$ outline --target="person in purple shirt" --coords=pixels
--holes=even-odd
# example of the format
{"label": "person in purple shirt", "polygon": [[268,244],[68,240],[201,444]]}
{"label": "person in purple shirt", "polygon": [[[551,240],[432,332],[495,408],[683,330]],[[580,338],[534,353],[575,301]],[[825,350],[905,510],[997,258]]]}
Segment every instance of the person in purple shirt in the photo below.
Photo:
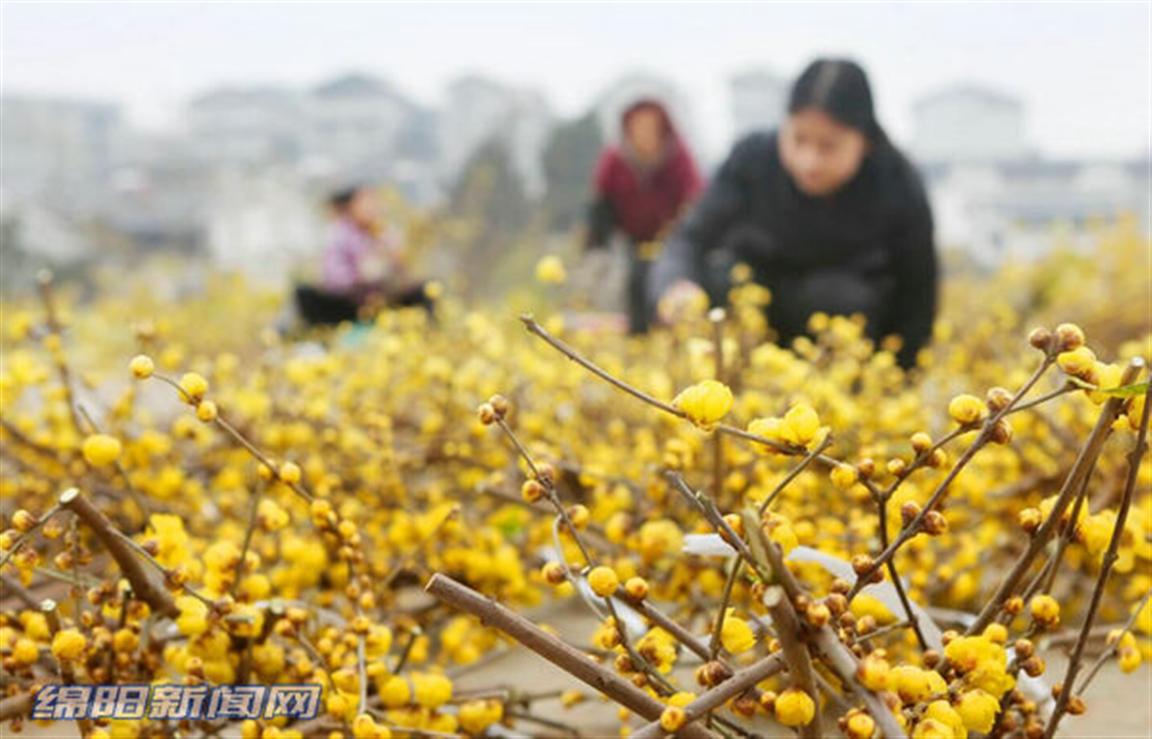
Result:
{"label": "person in purple shirt", "polygon": [[403,269],[396,246],[385,232],[378,202],[371,190],[364,187],[353,187],[335,193],[329,200],[334,217],[323,258],[322,271],[322,286],[329,293],[345,295],[361,302],[372,293],[383,292]]}
{"label": "person in purple shirt", "polygon": [[431,302],[426,295],[425,283],[409,278],[396,239],[389,235],[384,225],[380,206],[373,190],[364,186],[354,186],[336,192],[329,199],[333,220],[322,259],[321,280],[317,287],[303,286],[297,289],[297,299],[301,313],[307,322],[313,324],[336,323],[362,316],[367,308],[390,306],[395,307],[422,305],[431,312]]}

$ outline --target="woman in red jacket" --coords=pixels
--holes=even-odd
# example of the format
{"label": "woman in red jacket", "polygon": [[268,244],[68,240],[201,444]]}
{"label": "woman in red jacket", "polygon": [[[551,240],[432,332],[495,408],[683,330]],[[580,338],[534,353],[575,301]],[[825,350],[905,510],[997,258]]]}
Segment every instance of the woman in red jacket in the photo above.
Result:
{"label": "woman in red jacket", "polygon": [[590,210],[587,238],[587,248],[604,248],[615,230],[623,232],[631,241],[627,295],[630,333],[637,334],[647,331],[651,318],[645,291],[653,256],[642,245],[662,238],[687,206],[701,191],[702,183],[694,160],[678,133],[665,106],[653,99],[640,99],[625,109],[621,119],[621,140],[619,144],[606,147],[599,157],[594,176],[595,199]]}

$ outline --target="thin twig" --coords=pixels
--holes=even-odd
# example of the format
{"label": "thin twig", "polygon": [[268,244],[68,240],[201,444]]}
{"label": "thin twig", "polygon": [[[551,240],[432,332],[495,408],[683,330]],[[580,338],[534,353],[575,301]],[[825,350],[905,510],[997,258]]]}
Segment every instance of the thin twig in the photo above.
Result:
{"label": "thin twig", "polygon": [[[1094,428],[1081,450],[1060,491],[1048,517],[1032,536],[1027,549],[1019,558],[981,612],[965,632],[969,635],[979,633],[990,623],[1010,596],[1052,534],[1092,464],[1099,455],[1115,419],[1119,415],[1124,399],[1111,396],[1103,405]],[[1144,366],[1142,360],[1133,360],[1126,369],[1121,380],[1122,384],[1130,384]]]}
{"label": "thin twig", "polygon": [[[666,706],[629,681],[596,663],[580,652],[499,603],[438,572],[433,576],[425,587],[426,591],[448,604],[476,616],[485,625],[499,629],[548,661],[639,715],[651,721],[658,720]],[[690,724],[681,730],[680,735],[689,739],[706,739],[716,736],[711,732],[695,724]]]}
{"label": "thin twig", "polygon": [[1082,656],[1111,571],[1118,557],[1118,552],[1131,506],[1141,459],[1147,449],[1146,440],[1152,406],[1152,383],[1145,392],[1145,401],[1135,442],[1128,456],[1128,474],[1111,537],[1101,565],[1101,572],[1097,579],[1078,640],[1069,659],[1066,675],[1063,684],[1066,688],[1060,692],[1045,732],[1046,739],[1052,737],[1068,705],[1075,679],[1081,665]]}
{"label": "thin twig", "polygon": [[60,494],[59,504],[76,514],[94,533],[111,555],[130,584],[137,598],[147,603],[155,613],[175,617],[179,611],[172,596],[162,583],[155,578],[144,568],[142,559],[129,543],[131,539],[122,534],[98,508],[74,487]]}

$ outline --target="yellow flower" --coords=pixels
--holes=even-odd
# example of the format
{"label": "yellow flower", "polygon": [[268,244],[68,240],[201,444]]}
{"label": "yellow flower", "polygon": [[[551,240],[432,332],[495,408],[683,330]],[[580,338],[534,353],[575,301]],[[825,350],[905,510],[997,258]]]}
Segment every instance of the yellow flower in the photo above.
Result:
{"label": "yellow flower", "polygon": [[1060,614],[1060,608],[1059,604],[1055,599],[1048,595],[1041,594],[1033,597],[1030,603],[1030,611],[1034,619],[1040,624],[1051,627],[1059,624]]}
{"label": "yellow flower", "polygon": [[177,626],[184,635],[192,637],[205,633],[209,629],[208,618],[208,606],[196,597],[186,595],[177,597],[175,601],[180,613],[176,620]]}
{"label": "yellow flower", "polygon": [[260,524],[266,531],[277,531],[287,526],[290,521],[289,514],[285,511],[274,501],[264,497],[259,503],[257,513]]}
{"label": "yellow flower", "polygon": [[467,701],[460,706],[457,717],[461,728],[465,731],[472,734],[479,734],[492,725],[498,722],[503,718],[504,708],[500,701],[493,699]]}
{"label": "yellow flower", "polygon": [[206,379],[200,374],[194,372],[190,372],[183,375],[179,382],[179,386],[186,397],[184,399],[194,403],[199,401],[203,398],[209,387]]}
{"label": "yellow flower", "polygon": [[296,464],[292,462],[285,462],[280,467],[278,471],[278,476],[280,480],[287,484],[295,484],[300,482],[302,475],[300,467]]}
{"label": "yellow flower", "polygon": [[1087,379],[1093,375],[1097,361],[1095,353],[1086,346],[1080,346],[1072,350],[1061,352],[1057,357],[1057,364],[1066,374],[1083,379]]}
{"label": "yellow flower", "polygon": [[936,720],[928,718],[924,718],[917,723],[912,734],[912,739],[957,739],[954,734],[951,726]]}
{"label": "yellow flower", "polygon": [[962,394],[954,397],[950,402],[948,408],[948,413],[953,420],[962,425],[974,424],[983,418],[986,408],[985,403],[975,396],[970,394]]}
{"label": "yellow flower", "polygon": [[679,527],[673,520],[664,518],[644,522],[639,531],[639,549],[645,560],[650,562],[666,555],[675,555],[679,553],[683,543],[683,536]]}
{"label": "yellow flower", "polygon": [[112,464],[119,458],[122,451],[122,443],[116,438],[106,434],[92,434],[85,439],[82,446],[82,453],[86,461],[93,466],[100,467]]}
{"label": "yellow flower", "polygon": [[858,472],[855,466],[844,463],[838,463],[832,469],[830,473],[831,480],[836,487],[842,490],[848,490],[858,481],[859,477]]}
{"label": "yellow flower", "polygon": [[891,671],[889,663],[883,658],[870,654],[861,661],[857,671],[857,676],[861,683],[870,690],[879,691],[888,689]]}
{"label": "yellow flower", "polygon": [[201,422],[209,423],[217,419],[218,412],[216,404],[211,401],[201,401],[196,408],[196,415]]}
{"label": "yellow flower", "polygon": [[783,725],[791,727],[807,725],[812,721],[815,715],[815,704],[813,700],[806,692],[795,688],[791,688],[778,695],[775,704],[775,712],[777,720]]}
{"label": "yellow flower", "polygon": [[188,547],[188,536],[184,529],[183,519],[176,515],[170,514],[152,514],[149,519],[149,535],[157,542],[158,550],[155,556],[160,563],[166,566],[171,567],[180,563],[189,556]]}
{"label": "yellow flower", "polygon": [[855,713],[847,720],[846,729],[846,733],[850,739],[870,739],[875,731],[875,722],[872,717],[865,713]]}
{"label": "yellow flower", "polygon": [[452,697],[453,685],[449,679],[441,675],[422,673],[414,673],[412,677],[414,701],[418,704],[426,708],[434,709],[449,701]]}
{"label": "yellow flower", "polygon": [[783,419],[779,432],[785,441],[797,446],[808,447],[817,437],[820,431],[820,420],[818,415],[812,407],[805,403],[797,403],[788,410]]}
{"label": "yellow flower", "polygon": [[154,373],[154,362],[149,356],[143,355],[138,355],[130,361],[130,368],[134,377],[141,380],[149,378]]}
{"label": "yellow flower", "polygon": [[899,694],[902,701],[908,704],[918,703],[933,694],[933,682],[929,674],[939,677],[937,673],[925,670],[909,665],[899,665],[891,670],[889,674],[889,687]]}
{"label": "yellow flower", "polygon": [[597,566],[588,573],[587,580],[593,592],[602,597],[608,597],[614,594],[619,585],[619,579],[616,573],[612,568],[605,566]]}
{"label": "yellow flower", "polygon": [[381,698],[381,700],[385,707],[394,708],[407,704],[411,698],[411,688],[407,679],[397,675],[393,675],[384,680],[378,691]]}
{"label": "yellow flower", "polygon": [[967,730],[961,717],[947,700],[934,700],[924,712],[922,720],[933,721],[948,727],[954,739],[967,739]]}
{"label": "yellow flower", "polygon": [[970,731],[982,733],[988,733],[992,728],[1000,708],[999,701],[991,695],[979,689],[964,693],[961,697],[956,709],[966,728]]}
{"label": "yellow flower", "polygon": [[364,713],[356,716],[352,724],[352,731],[354,739],[375,739],[379,736],[381,727],[376,722],[371,715]]}
{"label": "yellow flower", "polygon": [[734,609],[729,609],[721,628],[721,642],[725,649],[732,654],[739,654],[752,648],[755,644],[755,637],[752,629],[746,620],[732,615]]}
{"label": "yellow flower", "polygon": [[733,403],[733,396],[730,389],[722,383],[715,380],[706,380],[686,388],[674,398],[672,405],[683,412],[694,424],[708,429],[726,415]]}
{"label": "yellow flower", "polygon": [[77,629],[69,628],[57,632],[52,641],[51,650],[54,657],[60,662],[77,661],[82,656],[86,646],[86,639]]}
{"label": "yellow flower", "polygon": [[536,279],[541,282],[547,284],[561,284],[565,282],[567,278],[566,268],[560,258],[554,255],[548,255],[541,258],[536,265]]}
{"label": "yellow flower", "polygon": [[36,662],[39,657],[39,649],[33,640],[25,637],[18,638],[12,648],[11,658],[19,665],[30,665]]}
{"label": "yellow flower", "polygon": [[1118,656],[1118,662],[1121,669],[1124,673],[1130,673],[1138,669],[1142,662],[1142,656],[1139,650],[1135,648],[1129,648],[1125,649],[1121,649]]}
{"label": "yellow flower", "polygon": [[667,706],[662,712],[659,721],[660,726],[663,731],[670,733],[674,733],[684,726],[687,720],[687,715],[682,707],[674,706]]}
{"label": "yellow flower", "polygon": [[945,655],[965,677],[967,684],[998,697],[1015,685],[1014,680],[1006,668],[1006,653],[1002,644],[993,640],[991,636],[998,636],[995,629],[990,635],[987,631],[984,635],[955,637],[945,648]]}

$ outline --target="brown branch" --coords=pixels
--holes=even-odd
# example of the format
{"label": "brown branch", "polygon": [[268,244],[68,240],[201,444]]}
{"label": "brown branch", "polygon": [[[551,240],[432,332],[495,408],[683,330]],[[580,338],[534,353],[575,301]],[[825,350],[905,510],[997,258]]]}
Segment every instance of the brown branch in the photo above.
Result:
{"label": "brown branch", "polygon": [[[632,711],[650,721],[658,720],[666,706],[638,688],[630,681],[597,664],[588,657],[497,602],[438,572],[427,583],[425,590],[447,604],[476,616],[484,625],[499,629],[548,661]],[[695,724],[689,724],[679,734],[690,739],[713,739],[715,734]]]}
{"label": "brown branch", "polygon": [[20,600],[29,608],[38,608],[39,604],[33,595],[15,578],[5,573],[0,575],[0,582],[3,582],[5,599],[9,594],[14,595]]}
{"label": "brown branch", "polygon": [[[1086,675],[1076,691],[1077,695],[1082,695],[1104,664],[1119,652],[1119,638],[1116,643],[1109,646],[1098,658]],[[1136,606],[1126,623],[1119,629],[1122,633],[1131,630],[1136,621],[1152,596],[1151,589]],[[1104,630],[1102,637],[1113,630],[1109,627],[1098,627],[1098,630]],[[1049,640],[1051,644],[1055,640]]]}
{"label": "brown branch", "polygon": [[[891,557],[886,564],[888,573],[901,604],[908,622],[911,627],[921,649],[927,651],[928,644],[922,632],[919,621],[919,616],[913,609],[896,566],[895,557]],[[881,546],[886,548],[889,543],[889,537],[887,529],[887,498],[876,498],[878,510],[878,522]]]}
{"label": "brown branch", "polygon": [[[39,293],[45,309],[49,334],[62,341],[62,328],[55,309],[53,289],[53,274],[48,270],[42,270],[38,276]],[[63,356],[62,347],[58,356],[54,356],[57,371],[64,393],[70,417],[77,432],[83,437],[84,433],[75,404],[75,396],[69,367]]]}
{"label": "brown branch", "polygon": [[[781,672],[784,668],[784,660],[781,654],[777,653],[764,658],[739,672],[703,694],[684,707],[689,722],[696,720],[724,704],[727,700],[754,688],[757,683]],[[658,721],[653,721],[632,734],[633,739],[655,739],[664,735]]]}
{"label": "brown branch", "polygon": [[[61,631],[62,627],[56,603],[53,599],[46,599],[41,603],[40,610],[45,616],[50,631],[53,637]],[[62,685],[76,685],[75,673],[69,660],[56,658]],[[77,719],[76,721],[81,737],[86,737],[92,732],[92,722],[87,719]]]}
{"label": "brown branch", "polygon": [[1039,380],[1052,364],[1055,358],[1050,354],[1046,354],[1044,359],[1026,382],[1017,391],[1005,406],[987,418],[978,436],[965,451],[945,477],[938,485],[918,514],[902,528],[897,536],[874,560],[871,568],[860,574],[847,596],[850,601],[870,582],[871,576],[889,561],[904,543],[919,533],[927,516],[934,510],[943,498],[951,484],[974,457],[992,439],[992,432],[999,420],[1007,414]]}
{"label": "brown branch", "polygon": [[[805,692],[819,707],[819,694],[808,648],[803,640],[803,630],[793,603],[781,586],[772,586],[766,592],[763,599],[773,622],[792,684],[796,688]],[[821,720],[821,713],[818,707],[812,720],[799,728],[800,737],[817,738],[822,737]],[[764,539],[764,545],[770,545],[764,536],[761,528],[757,525],[758,538]]]}
{"label": "brown branch", "polygon": [[144,568],[144,562],[127,543],[124,537],[98,508],[74,487],[62,492],[59,498],[60,506],[72,511],[92,530],[117,563],[125,577],[130,582],[135,597],[147,603],[155,614],[173,617],[178,615],[179,611],[171,594],[160,581]]}
{"label": "brown branch", "polygon": [[[857,678],[859,663],[848,647],[843,644],[830,626],[826,625],[809,630],[815,647],[842,683],[849,686],[866,707],[886,739],[897,739],[906,736],[886,704],[878,695],[861,684]],[[764,555],[786,593],[793,599],[803,591],[792,572],[785,565],[781,551],[777,545],[769,541],[763,549]]]}
{"label": "brown branch", "polygon": [[[1104,403],[1095,426],[1077,458],[1064,483],[1050,514],[1033,535],[1026,550],[1018,559],[993,596],[966,631],[968,635],[979,633],[993,620],[1006,600],[1010,597],[1038,554],[1046,545],[1087,473],[1099,455],[1124,402],[1123,398],[1111,397]],[[1129,364],[1122,377],[1121,384],[1130,384],[1143,366],[1143,361],[1136,359]]]}
{"label": "brown branch", "polygon": [[15,695],[6,697],[0,701],[0,722],[2,722],[29,715],[33,705],[34,697],[33,693],[22,693]]}
{"label": "brown branch", "polygon": [[1145,401],[1135,442],[1128,456],[1128,474],[1111,537],[1101,567],[1079,637],[1071,655],[1063,684],[1065,688],[1059,695],[1045,731],[1045,738],[1052,737],[1068,705],[1075,679],[1081,665],[1084,649],[1090,637],[1091,630],[1111,571],[1118,557],[1118,551],[1132,503],[1140,462],[1147,449],[1146,440],[1152,406],[1152,383],[1145,392]]}

